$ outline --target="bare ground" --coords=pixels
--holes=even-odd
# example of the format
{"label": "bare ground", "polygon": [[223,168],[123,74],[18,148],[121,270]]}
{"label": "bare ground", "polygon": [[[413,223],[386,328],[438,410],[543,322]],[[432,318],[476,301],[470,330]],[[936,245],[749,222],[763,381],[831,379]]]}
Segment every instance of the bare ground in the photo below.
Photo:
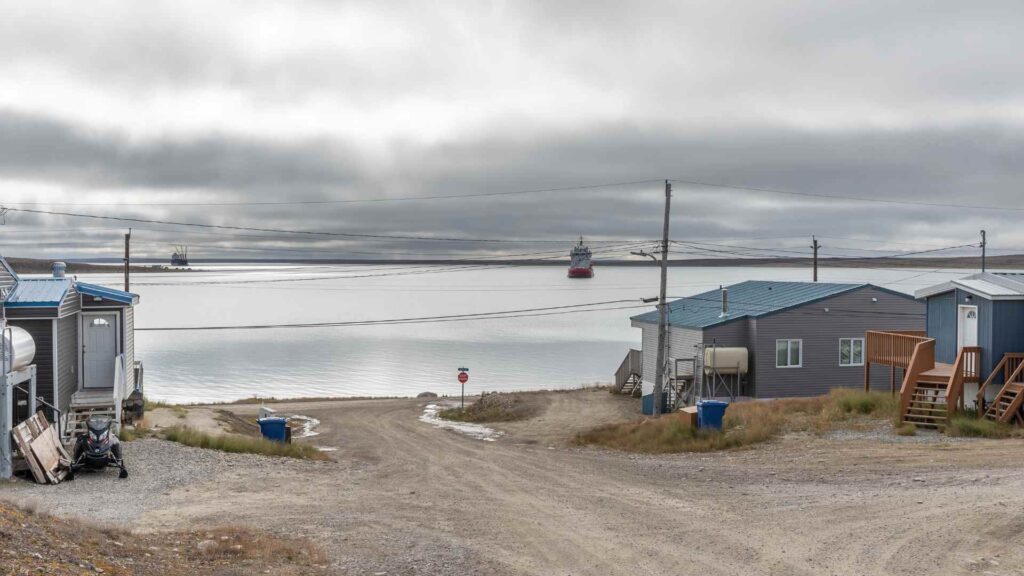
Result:
{"label": "bare ground", "polygon": [[[635,413],[636,401],[592,390],[535,395],[548,408],[532,420],[496,425],[507,434],[494,442],[475,440],[417,420],[428,400],[376,400],[275,404],[279,412],[304,414],[322,421],[313,443],[338,449],[329,463],[207,453],[154,440],[129,443],[128,457],[135,467],[159,468],[150,452],[160,452],[166,474],[183,474],[169,481],[145,477],[153,471],[139,470],[122,486],[111,474],[46,488],[23,482],[0,489],[0,499],[35,502],[61,514],[100,518],[137,530],[160,531],[228,525],[262,526],[314,540],[330,557],[333,571],[340,574],[688,574],[1024,574],[1024,476],[1020,472],[1024,441],[948,441],[936,435],[905,439],[873,432],[826,436],[793,435],[753,449],[720,453],[643,456],[571,447],[574,432]],[[117,488],[119,497],[103,501],[116,508],[123,499],[127,513],[96,504],[100,487]],[[255,404],[226,407],[246,417],[256,412]]]}

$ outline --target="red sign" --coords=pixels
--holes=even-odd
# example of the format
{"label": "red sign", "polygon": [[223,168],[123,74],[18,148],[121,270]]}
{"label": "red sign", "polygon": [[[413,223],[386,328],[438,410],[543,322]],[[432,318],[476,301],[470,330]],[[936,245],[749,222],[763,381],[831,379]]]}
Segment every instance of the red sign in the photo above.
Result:
{"label": "red sign", "polygon": [[469,378],[468,373],[464,372],[460,372],[458,376],[458,381],[461,383],[465,384],[468,380]]}

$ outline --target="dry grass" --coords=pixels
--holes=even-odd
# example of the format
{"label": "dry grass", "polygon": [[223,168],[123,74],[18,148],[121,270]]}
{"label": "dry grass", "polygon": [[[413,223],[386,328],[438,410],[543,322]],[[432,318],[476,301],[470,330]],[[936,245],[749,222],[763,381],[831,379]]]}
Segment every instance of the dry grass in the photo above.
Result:
{"label": "dry grass", "polygon": [[327,456],[313,445],[302,443],[285,443],[272,441],[262,438],[234,435],[215,435],[207,434],[185,426],[177,426],[163,430],[162,434],[165,439],[189,446],[207,449],[221,450],[225,452],[255,454],[302,459],[329,460]]}
{"label": "dry grass", "polygon": [[523,420],[534,416],[542,409],[536,395],[520,393],[491,393],[483,396],[477,401],[464,408],[452,408],[441,411],[439,415],[443,419],[465,422],[481,423],[488,422],[505,422]]}
{"label": "dry grass", "polygon": [[64,576],[101,573],[117,576],[182,576],[198,574],[213,574],[228,576],[268,573],[293,576],[326,574],[328,561],[323,553],[306,540],[280,537],[250,529],[229,527],[204,531],[172,532],[152,534],[126,532],[116,528],[92,525],[80,521],[59,519],[29,509],[0,504],[0,574],[41,574]]}
{"label": "dry grass", "polygon": [[122,426],[118,434],[118,439],[122,441],[128,442],[152,436],[154,434],[154,430],[146,425],[144,420],[141,422],[137,423],[133,426]]}
{"label": "dry grass", "polygon": [[960,437],[989,438],[997,438],[1024,437],[1024,430],[1007,424],[986,419],[973,417],[969,415],[957,415],[952,418],[945,429],[946,435]]}
{"label": "dry grass", "polygon": [[783,433],[793,431],[807,431],[821,433],[835,428],[855,425],[868,418],[876,423],[878,419],[891,420],[897,412],[897,402],[888,394],[847,390],[834,390],[829,395],[818,397],[746,402],[729,405],[725,415],[722,431],[696,430],[686,424],[681,413],[669,414],[659,418],[600,426],[577,435],[576,442],[582,445],[595,445],[631,452],[653,453],[704,452],[748,446],[767,441]]}
{"label": "dry grass", "polygon": [[917,428],[915,424],[907,422],[897,425],[894,430],[897,435],[902,436],[916,436]]}

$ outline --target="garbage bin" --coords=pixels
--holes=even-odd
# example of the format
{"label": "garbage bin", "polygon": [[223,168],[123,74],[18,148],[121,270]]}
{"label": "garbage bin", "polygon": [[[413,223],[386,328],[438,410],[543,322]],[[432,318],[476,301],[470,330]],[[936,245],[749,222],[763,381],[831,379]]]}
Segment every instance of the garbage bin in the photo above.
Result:
{"label": "garbage bin", "polygon": [[712,400],[705,400],[697,402],[698,421],[699,427],[703,429],[716,429],[721,430],[723,425],[723,419],[725,411],[729,404],[727,402]]}
{"label": "garbage bin", "polygon": [[286,442],[288,431],[287,419],[282,417],[268,417],[257,420],[263,437],[270,440],[281,442]]}

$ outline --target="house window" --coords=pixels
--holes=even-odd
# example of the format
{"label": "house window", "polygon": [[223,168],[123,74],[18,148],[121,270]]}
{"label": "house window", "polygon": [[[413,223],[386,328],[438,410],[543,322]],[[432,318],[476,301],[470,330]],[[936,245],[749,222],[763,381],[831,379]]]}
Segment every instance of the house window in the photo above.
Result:
{"label": "house window", "polygon": [[776,368],[798,367],[802,367],[802,340],[797,340],[776,340]]}
{"label": "house window", "polygon": [[839,366],[864,366],[864,338],[841,338],[839,341]]}

